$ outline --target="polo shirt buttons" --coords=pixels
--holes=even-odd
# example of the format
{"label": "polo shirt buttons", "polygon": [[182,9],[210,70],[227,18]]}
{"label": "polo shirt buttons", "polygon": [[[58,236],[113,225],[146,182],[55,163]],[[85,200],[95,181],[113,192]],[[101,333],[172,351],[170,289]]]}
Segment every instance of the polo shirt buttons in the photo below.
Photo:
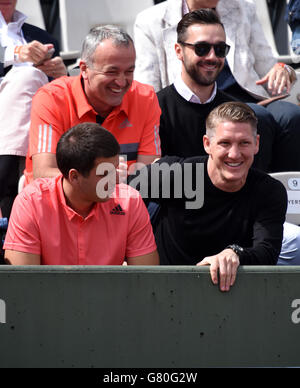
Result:
{"label": "polo shirt buttons", "polygon": [[79,218],[78,231],[77,243],[78,245],[78,264],[80,265],[84,265],[85,263],[85,256],[84,245],[85,247],[84,235],[83,230],[85,221],[86,220],[82,217]]}

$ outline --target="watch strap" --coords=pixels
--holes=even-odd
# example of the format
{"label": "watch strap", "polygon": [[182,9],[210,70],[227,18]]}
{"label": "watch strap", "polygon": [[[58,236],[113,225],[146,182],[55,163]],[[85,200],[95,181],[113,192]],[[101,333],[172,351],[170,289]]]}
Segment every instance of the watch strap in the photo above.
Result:
{"label": "watch strap", "polygon": [[244,249],[240,246],[236,244],[231,244],[227,246],[226,249],[231,249],[240,257],[241,254],[243,253]]}

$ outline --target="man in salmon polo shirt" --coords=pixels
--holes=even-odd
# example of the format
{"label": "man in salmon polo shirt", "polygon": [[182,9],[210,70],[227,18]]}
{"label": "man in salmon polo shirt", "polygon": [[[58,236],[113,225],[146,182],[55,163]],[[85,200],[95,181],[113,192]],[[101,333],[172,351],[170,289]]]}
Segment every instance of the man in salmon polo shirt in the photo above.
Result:
{"label": "man in salmon polo shirt", "polygon": [[116,184],[116,169],[119,163],[119,144],[111,133],[96,123],[82,123],[72,128],[63,135],[58,143],[56,153],[58,167],[61,173],[53,178],[43,178],[37,179],[23,189],[14,202],[4,245],[5,259],[8,264],[17,265],[121,265],[126,260],[128,265],[155,265],[159,263],[157,250],[147,210],[138,192],[124,184]]}
{"label": "man in salmon polo shirt", "polygon": [[120,154],[126,156],[128,166],[137,162],[148,164],[154,161],[160,154],[159,122],[161,112],[156,95],[152,86],[142,84],[133,80],[136,58],[134,45],[130,36],[118,27],[114,26],[98,26],[91,30],[84,41],[80,63],[80,75],[73,77],[62,77],[39,89],[33,100],[29,141],[29,151],[27,156],[25,174],[27,183],[35,178],[56,176],[59,172],[57,166],[55,155],[56,144],[63,133],[73,126],[83,122],[96,122],[102,125],[114,135],[121,147]]}

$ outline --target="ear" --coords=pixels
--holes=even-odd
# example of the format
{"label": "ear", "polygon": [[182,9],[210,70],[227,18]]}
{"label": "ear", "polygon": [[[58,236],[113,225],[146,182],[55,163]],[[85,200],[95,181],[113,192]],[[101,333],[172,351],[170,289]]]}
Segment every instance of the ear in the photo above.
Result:
{"label": "ear", "polygon": [[68,179],[71,184],[76,184],[78,182],[79,174],[77,170],[75,169],[70,169],[68,176]]}
{"label": "ear", "polygon": [[175,43],[175,52],[178,59],[182,61],[183,57],[183,51],[182,53],[183,48],[182,47],[179,43]]}
{"label": "ear", "polygon": [[210,151],[211,143],[210,138],[205,134],[203,137],[203,145],[205,150],[208,155],[210,155]]}
{"label": "ear", "polygon": [[258,153],[259,149],[260,139],[260,135],[257,135],[256,138],[256,142],[254,154],[256,155]]}
{"label": "ear", "polygon": [[80,59],[79,65],[81,73],[84,79],[87,79],[87,66],[85,61],[81,60]]}

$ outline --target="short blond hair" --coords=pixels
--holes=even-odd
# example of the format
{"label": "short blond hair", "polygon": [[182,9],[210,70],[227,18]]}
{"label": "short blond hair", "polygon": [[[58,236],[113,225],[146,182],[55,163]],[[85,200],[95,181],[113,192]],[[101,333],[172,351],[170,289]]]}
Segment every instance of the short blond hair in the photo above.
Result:
{"label": "short blond hair", "polygon": [[230,122],[249,123],[253,131],[254,139],[257,135],[257,124],[258,120],[253,110],[246,104],[241,102],[236,101],[232,101],[221,104],[211,111],[206,120],[206,135],[211,139],[215,134],[216,129],[219,123],[224,122]]}

